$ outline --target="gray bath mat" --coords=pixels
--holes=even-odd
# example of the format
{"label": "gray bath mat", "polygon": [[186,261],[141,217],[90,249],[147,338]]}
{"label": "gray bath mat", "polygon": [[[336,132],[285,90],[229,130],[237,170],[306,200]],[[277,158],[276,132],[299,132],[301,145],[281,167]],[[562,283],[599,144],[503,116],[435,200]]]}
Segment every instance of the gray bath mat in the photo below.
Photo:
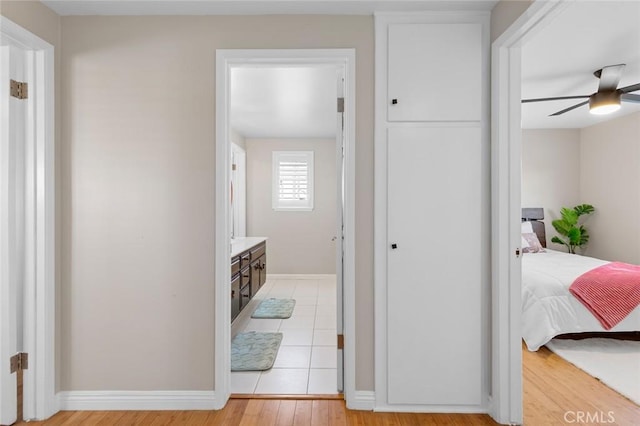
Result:
{"label": "gray bath mat", "polygon": [[261,371],[270,369],[274,363],[283,337],[282,333],[268,332],[251,332],[238,333],[231,343],[231,371]]}
{"label": "gray bath mat", "polygon": [[252,318],[283,319],[290,318],[292,314],[295,304],[295,299],[279,299],[271,298],[269,299],[264,299],[252,314]]}

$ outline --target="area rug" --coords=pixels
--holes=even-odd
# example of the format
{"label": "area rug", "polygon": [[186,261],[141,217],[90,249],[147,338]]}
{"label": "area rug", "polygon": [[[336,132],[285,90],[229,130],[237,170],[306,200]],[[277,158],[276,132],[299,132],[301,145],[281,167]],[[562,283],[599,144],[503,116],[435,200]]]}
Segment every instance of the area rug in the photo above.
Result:
{"label": "area rug", "polygon": [[282,333],[270,332],[258,332],[252,331],[237,334],[231,344],[231,371],[261,371],[270,369],[274,363],[283,337]]}
{"label": "area rug", "polygon": [[640,342],[636,341],[617,340],[600,338],[590,338],[581,340],[555,339],[546,344],[549,349],[561,357],[584,371],[597,378],[605,384],[640,405]]}
{"label": "area rug", "polygon": [[270,319],[285,319],[291,317],[295,304],[295,299],[282,299],[270,298],[268,299],[264,299],[252,314],[251,318]]}

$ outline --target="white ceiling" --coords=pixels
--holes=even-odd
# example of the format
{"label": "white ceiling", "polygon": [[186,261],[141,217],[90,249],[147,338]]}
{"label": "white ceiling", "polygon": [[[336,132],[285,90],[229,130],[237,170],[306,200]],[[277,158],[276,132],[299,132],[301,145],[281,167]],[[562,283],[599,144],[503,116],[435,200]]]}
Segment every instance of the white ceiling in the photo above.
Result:
{"label": "white ceiling", "polygon": [[[619,88],[640,82],[640,1],[577,1],[572,3],[552,22],[522,47],[522,99],[577,95],[590,95],[597,90],[599,80],[593,75],[594,71],[608,65],[627,63]],[[619,112],[604,116],[597,116],[589,113],[587,105],[555,117],[548,117],[553,113],[583,101],[579,99],[522,104],[522,128],[581,128],[635,112],[640,111],[640,104],[623,102]]]}
{"label": "white ceiling", "polygon": [[338,95],[337,68],[328,66],[316,67],[250,67],[232,68],[231,73],[231,98],[230,119],[232,128],[247,138],[335,138],[337,125],[337,99]]}
{"label": "white ceiling", "polygon": [[193,0],[43,0],[41,1],[57,13],[64,16],[71,15],[226,15],[247,14],[251,15],[274,14],[344,14],[369,15],[377,11],[455,10],[491,10],[498,0],[451,0],[447,1],[437,0],[392,0],[380,1],[358,0]]}

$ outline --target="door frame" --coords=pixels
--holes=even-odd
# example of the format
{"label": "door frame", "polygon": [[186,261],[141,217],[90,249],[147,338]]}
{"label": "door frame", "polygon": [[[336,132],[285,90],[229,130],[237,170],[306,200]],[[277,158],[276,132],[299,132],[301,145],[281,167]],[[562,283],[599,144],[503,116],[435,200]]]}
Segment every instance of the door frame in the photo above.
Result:
{"label": "door frame", "polygon": [[[54,47],[50,44],[5,17],[0,15],[0,39],[3,44],[11,44],[27,51],[27,67],[30,101],[27,114],[28,129],[26,135],[25,155],[26,159],[25,218],[25,248],[24,351],[29,354],[29,368],[24,371],[24,403],[23,410],[25,419],[46,419],[58,411],[55,392],[55,221],[55,158]],[[7,338],[4,331],[0,328],[0,342]]]}
{"label": "door frame", "polygon": [[230,395],[230,345],[231,341],[230,322],[230,269],[229,265],[230,235],[230,222],[228,205],[229,195],[229,140],[230,70],[232,66],[253,65],[336,65],[344,68],[345,82],[345,130],[343,143],[345,160],[344,220],[343,245],[344,255],[343,296],[344,374],[344,395],[348,407],[355,401],[355,195],[355,49],[217,49],[216,54],[216,144],[215,243],[215,330],[214,347],[215,397],[214,408],[219,409],[224,407]]}
{"label": "door frame", "polygon": [[514,254],[520,247],[521,197],[521,47],[541,30],[574,0],[560,0],[552,2],[545,0],[535,0],[529,7],[492,45],[492,133],[491,140],[492,248],[492,381],[490,414],[500,424],[523,424],[521,324],[521,259]]}

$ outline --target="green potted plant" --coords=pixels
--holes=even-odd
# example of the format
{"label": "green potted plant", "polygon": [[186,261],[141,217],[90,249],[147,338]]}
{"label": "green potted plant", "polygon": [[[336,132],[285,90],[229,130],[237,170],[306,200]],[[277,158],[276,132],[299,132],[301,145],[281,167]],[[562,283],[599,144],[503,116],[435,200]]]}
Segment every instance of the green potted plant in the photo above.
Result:
{"label": "green potted plant", "polygon": [[587,243],[589,239],[587,231],[583,225],[578,223],[581,216],[593,213],[595,209],[592,205],[586,204],[576,205],[573,209],[565,208],[561,208],[561,218],[551,222],[553,226],[560,236],[554,236],[551,241],[555,243],[565,245],[568,249],[569,253],[574,254],[577,247],[581,247]]}

